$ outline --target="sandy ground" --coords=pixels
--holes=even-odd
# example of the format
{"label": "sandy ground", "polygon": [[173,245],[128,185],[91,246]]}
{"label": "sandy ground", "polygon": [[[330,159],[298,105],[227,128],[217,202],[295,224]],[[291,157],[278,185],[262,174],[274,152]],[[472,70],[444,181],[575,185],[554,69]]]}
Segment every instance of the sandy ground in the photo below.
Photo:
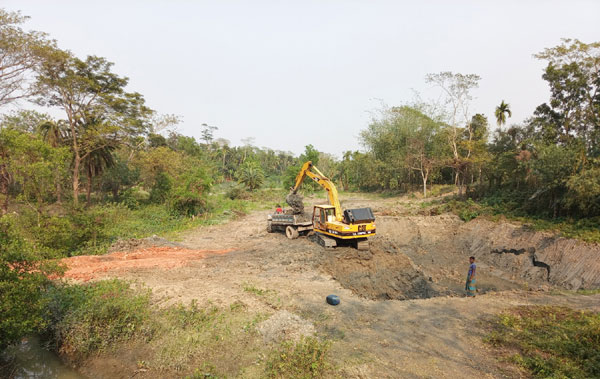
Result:
{"label": "sandy ground", "polygon": [[[100,270],[90,273],[92,277],[116,277],[136,280],[151,289],[156,303],[163,305],[193,301],[226,306],[240,301],[256,312],[284,310],[311,322],[318,333],[333,340],[333,358],[343,377],[363,378],[520,377],[519,373],[495,359],[481,338],[486,334],[486,320],[505,309],[525,304],[553,304],[600,311],[600,296],[557,296],[546,291],[551,286],[540,278],[519,278],[482,259],[479,264],[479,295],[475,298],[465,298],[462,293],[470,252],[456,234],[463,223],[454,216],[385,216],[390,208],[405,206],[394,200],[345,199],[344,207],[371,205],[376,210],[378,235],[371,239],[370,251],[362,252],[349,248],[325,249],[308,238],[289,240],[282,234],[265,232],[267,211],[257,211],[225,224],[199,228],[185,233],[180,242],[183,247],[147,247],[129,252],[116,252],[105,257],[98,257]],[[271,291],[269,298],[252,296],[245,289],[249,286]],[[326,304],[325,297],[330,294],[340,295],[341,304],[334,307]],[[76,263],[69,264],[73,271],[79,268]],[[86,267],[96,267],[90,259]]]}

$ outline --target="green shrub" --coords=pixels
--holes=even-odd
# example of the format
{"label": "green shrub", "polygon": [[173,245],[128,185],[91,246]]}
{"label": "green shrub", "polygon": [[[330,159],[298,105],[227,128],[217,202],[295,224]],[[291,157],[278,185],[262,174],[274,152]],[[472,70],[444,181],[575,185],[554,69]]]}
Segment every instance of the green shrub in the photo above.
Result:
{"label": "green shrub", "polygon": [[503,349],[503,355],[507,356],[509,360],[529,371],[534,377],[547,378],[585,378],[600,377],[600,323],[600,313],[596,313],[574,310],[566,307],[548,306],[522,306],[500,315],[494,320],[491,332],[485,340],[489,343]]}
{"label": "green shrub", "polygon": [[17,342],[26,335],[38,332],[45,327],[46,323],[43,317],[47,302],[44,296],[44,292],[50,283],[46,276],[51,273],[57,272],[57,268],[42,262],[42,255],[38,253],[18,235],[12,216],[2,216],[0,220],[0,352],[9,345]]}
{"label": "green shrub", "polygon": [[109,349],[117,343],[127,340],[141,331],[144,324],[149,319],[149,293],[136,294],[130,287],[128,283],[117,280],[106,280],[89,284],[75,285],[64,285],[53,288],[48,294],[50,315],[48,322],[51,326],[48,331],[57,345],[58,350],[74,360],[78,360],[98,351]]}
{"label": "green shrub", "polygon": [[208,363],[204,363],[201,369],[196,369],[192,375],[186,376],[186,379],[209,379],[226,378],[226,376],[222,376],[217,373],[214,365]]}
{"label": "green shrub", "polygon": [[235,186],[230,187],[228,191],[226,192],[225,196],[230,199],[232,200],[241,199],[246,199],[250,196],[246,190],[243,186],[237,185],[233,185]]}
{"label": "green shrub", "polygon": [[322,377],[328,372],[332,370],[332,366],[329,362],[328,358],[330,347],[330,341],[321,341],[314,337],[304,337],[299,341],[295,343],[291,341],[285,341],[272,353],[267,362],[267,376],[273,378],[317,378]]}
{"label": "green shrub", "polygon": [[120,198],[120,202],[124,205],[129,209],[134,210],[139,208],[140,204],[139,200],[137,199],[135,195],[135,191],[133,188],[129,188],[122,193],[119,198]]}
{"label": "green shrub", "polygon": [[150,201],[154,203],[161,204],[166,202],[169,197],[173,187],[172,179],[167,173],[163,172],[159,172],[156,176],[155,181],[151,189],[150,194]]}
{"label": "green shrub", "polygon": [[188,173],[184,176],[182,185],[176,187],[168,202],[168,206],[174,214],[184,216],[195,216],[205,211],[207,207],[207,196],[212,184],[211,178],[204,169],[200,168],[193,172]]}

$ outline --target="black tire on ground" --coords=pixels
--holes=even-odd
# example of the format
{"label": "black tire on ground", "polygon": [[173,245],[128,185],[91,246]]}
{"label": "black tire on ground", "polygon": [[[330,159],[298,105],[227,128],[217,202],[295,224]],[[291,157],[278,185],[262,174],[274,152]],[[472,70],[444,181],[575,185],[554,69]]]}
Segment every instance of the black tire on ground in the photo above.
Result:
{"label": "black tire on ground", "polygon": [[340,302],[340,298],[336,295],[335,295],[331,294],[333,295],[328,295],[326,298],[327,303],[334,306],[339,304]]}
{"label": "black tire on ground", "polygon": [[299,234],[298,229],[292,226],[287,226],[286,229],[286,236],[290,239],[295,239],[299,237]]}
{"label": "black tire on ground", "polygon": [[273,233],[272,221],[268,221],[267,225],[266,230],[269,233]]}

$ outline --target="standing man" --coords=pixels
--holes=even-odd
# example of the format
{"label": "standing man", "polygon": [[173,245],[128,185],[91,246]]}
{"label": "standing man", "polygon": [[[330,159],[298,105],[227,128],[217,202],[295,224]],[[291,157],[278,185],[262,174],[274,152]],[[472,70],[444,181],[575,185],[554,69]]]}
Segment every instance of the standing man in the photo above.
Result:
{"label": "standing man", "polygon": [[465,289],[468,297],[475,297],[476,287],[476,270],[475,257],[471,256],[469,259],[470,264],[467,278],[466,283]]}

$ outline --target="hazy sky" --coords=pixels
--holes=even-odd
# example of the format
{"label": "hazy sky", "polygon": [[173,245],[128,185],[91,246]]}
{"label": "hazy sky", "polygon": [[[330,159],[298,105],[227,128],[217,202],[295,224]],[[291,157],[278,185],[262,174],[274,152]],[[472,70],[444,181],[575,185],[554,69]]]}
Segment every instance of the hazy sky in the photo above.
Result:
{"label": "hazy sky", "polygon": [[379,107],[381,101],[391,106],[411,101],[414,89],[428,97],[438,93],[423,81],[426,74],[447,71],[479,74],[482,78],[471,107],[473,112],[484,113],[494,126],[494,109],[503,99],[511,105],[513,116],[508,122],[518,123],[532,114],[535,107],[549,98],[548,87],[541,77],[544,64],[531,56],[544,48],[557,45],[562,37],[577,38],[585,42],[600,41],[600,1],[376,1],[329,1],[325,0],[281,1],[165,1],[116,1],[0,0],[0,6],[8,10],[20,10],[31,17],[25,28],[46,31],[63,47],[82,57],[89,54],[103,56],[116,63],[113,71],[130,78],[129,90],[142,93],[151,107],[161,113],[173,113],[182,116],[183,122],[177,129],[183,134],[199,137],[202,122],[217,126],[216,137],[226,138],[236,145],[245,137],[255,137],[255,145],[300,153],[307,144],[339,156],[343,151],[360,149],[358,133],[369,124],[370,112]]}

